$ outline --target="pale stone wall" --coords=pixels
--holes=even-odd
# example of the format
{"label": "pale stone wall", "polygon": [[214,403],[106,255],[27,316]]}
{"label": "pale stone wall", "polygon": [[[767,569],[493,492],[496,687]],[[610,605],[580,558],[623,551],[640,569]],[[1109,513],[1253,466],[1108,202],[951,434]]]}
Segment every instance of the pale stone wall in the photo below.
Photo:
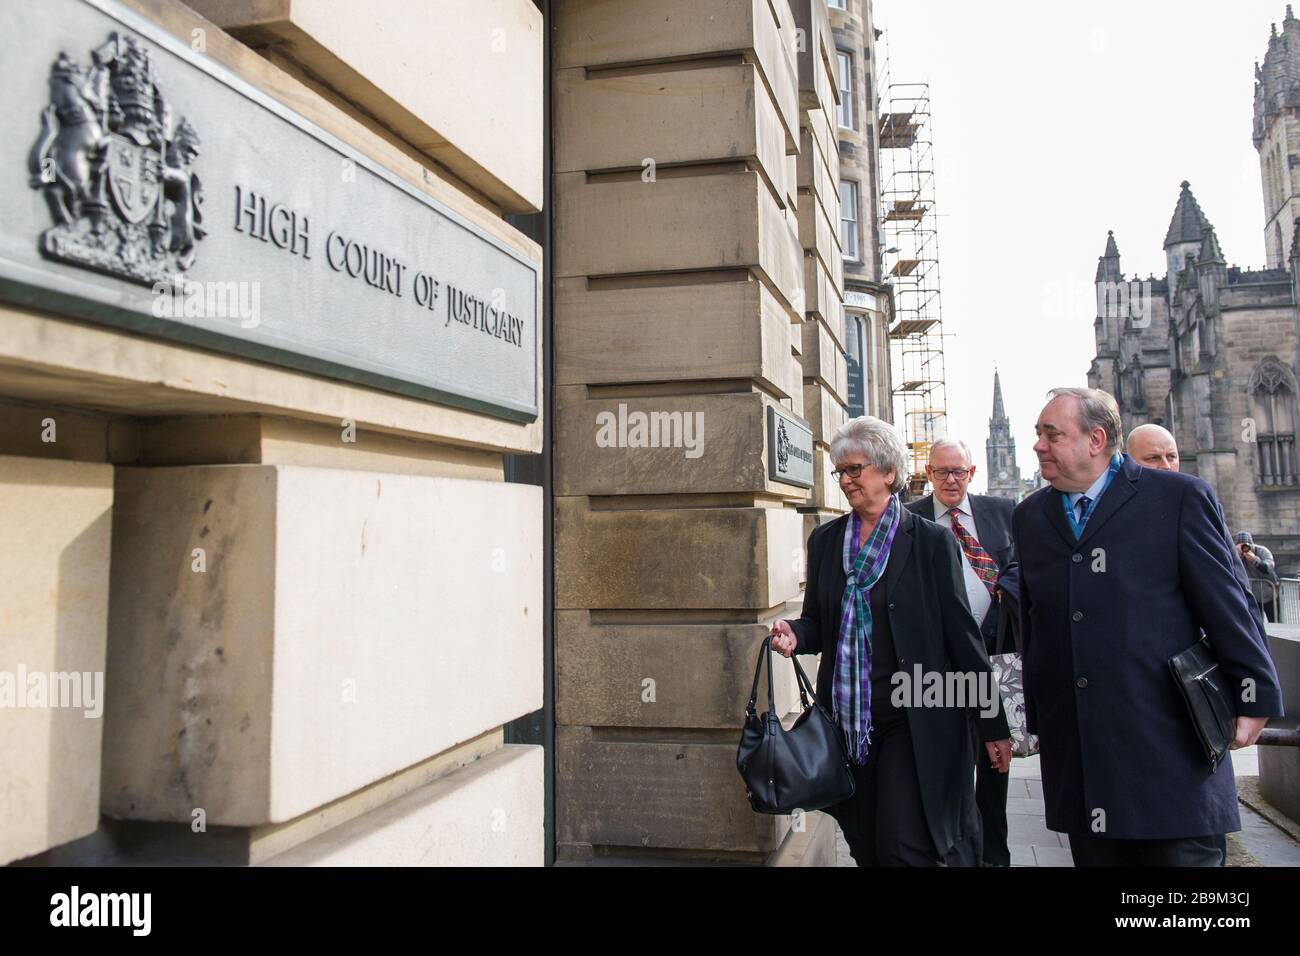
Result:
{"label": "pale stone wall", "polygon": [[[4,793],[0,797],[0,864],[21,856],[62,863],[193,860],[245,864],[543,864],[544,766],[541,748],[505,744],[503,725],[542,706],[544,597],[541,488],[504,482],[504,454],[539,454],[547,421],[515,422],[6,305],[0,312],[0,515],[9,534],[0,543],[0,671],[18,666],[104,672],[105,716],[91,720],[71,711],[0,709]],[[189,44],[199,30],[209,57],[541,266],[541,248],[501,218],[542,206],[542,23],[528,0],[461,5],[221,0],[127,0],[128,6]],[[788,368],[772,373],[801,397],[799,380]],[[42,438],[49,419],[57,422],[57,442]],[[793,239],[786,272],[799,275]]]}
{"label": "pale stone wall", "polygon": [[[758,646],[773,617],[797,615],[806,527],[796,508],[813,500],[807,490],[769,478],[766,409],[776,402],[807,419],[819,439],[844,385],[834,142],[825,123],[806,123],[802,61],[795,53],[796,22],[787,0],[667,0],[656,4],[562,0],[554,5],[555,241],[555,524],[557,857],[566,863],[616,857],[782,863],[810,859],[788,819],[753,814],[735,768],[735,743]],[[639,415],[699,424],[691,442],[640,442],[602,430],[601,423]],[[792,674],[785,664],[777,682],[777,710],[792,709]],[[829,77],[808,72],[807,83],[826,97]]]}
{"label": "pale stone wall", "polygon": [[0,621],[0,780],[0,865],[90,833],[98,826],[99,810],[104,663],[109,582],[108,578],[110,527],[114,498],[111,466],[101,463],[0,456]]}
{"label": "pale stone wall", "polygon": [[1300,155],[1300,125],[1292,109],[1284,108],[1269,127],[1257,149],[1260,157],[1261,179],[1264,196],[1264,236],[1268,267],[1273,268],[1285,266],[1288,258],[1300,199],[1293,184],[1292,158]]}
{"label": "pale stone wall", "polygon": [[1266,488],[1256,478],[1255,445],[1244,440],[1246,421],[1254,415],[1247,389],[1250,375],[1260,360],[1273,355],[1288,363],[1294,338],[1294,309],[1287,307],[1223,310],[1223,337],[1219,344],[1224,353],[1228,376],[1222,380],[1222,399],[1215,412],[1216,436],[1224,436],[1216,445],[1227,452],[1216,487],[1231,530],[1250,530],[1259,543],[1270,548],[1284,571],[1300,565],[1300,492],[1293,488]]}
{"label": "pale stone wall", "polygon": [[543,46],[541,13],[530,0],[486,0],[454,5],[417,0],[386,0],[380,5],[340,0],[187,0],[189,6],[255,49],[274,47],[275,53],[328,83],[339,95],[385,121],[389,128],[507,212],[534,212],[542,207]]}

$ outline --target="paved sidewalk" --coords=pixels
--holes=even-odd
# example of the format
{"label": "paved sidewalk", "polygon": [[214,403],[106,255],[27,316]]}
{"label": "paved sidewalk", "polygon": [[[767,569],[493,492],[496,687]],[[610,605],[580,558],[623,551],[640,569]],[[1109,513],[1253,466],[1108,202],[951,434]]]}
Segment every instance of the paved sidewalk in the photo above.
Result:
{"label": "paved sidewalk", "polygon": [[[1073,865],[1066,837],[1046,828],[1039,757],[1013,759],[1007,806],[1009,842],[1013,867],[1068,867]],[[1229,837],[1229,864],[1249,866],[1300,866],[1300,843],[1243,804],[1240,808],[1243,830]],[[1258,775],[1257,749],[1252,747],[1232,753],[1234,771],[1240,777]],[[837,866],[855,866],[842,833],[837,828]]]}

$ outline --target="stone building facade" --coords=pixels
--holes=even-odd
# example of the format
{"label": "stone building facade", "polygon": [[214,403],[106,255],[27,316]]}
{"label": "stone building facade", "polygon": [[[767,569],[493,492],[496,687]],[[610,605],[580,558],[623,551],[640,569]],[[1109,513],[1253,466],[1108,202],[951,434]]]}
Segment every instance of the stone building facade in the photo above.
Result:
{"label": "stone building facade", "polygon": [[1295,446],[1297,406],[1297,359],[1300,337],[1300,233],[1297,229],[1291,171],[1300,161],[1296,113],[1300,100],[1300,24],[1288,9],[1281,33],[1273,31],[1263,65],[1256,69],[1254,141],[1259,154],[1265,201],[1265,237],[1269,265],[1257,270],[1228,266],[1213,227],[1184,180],[1164,240],[1167,268],[1165,276],[1129,277],[1122,272],[1116,236],[1109,234],[1097,268],[1096,354],[1088,373],[1088,384],[1111,392],[1119,403],[1126,432],[1147,421],[1163,425],[1175,434],[1184,470],[1202,476],[1217,490],[1231,531],[1248,530],[1274,553],[1280,572],[1300,571],[1300,476]]}
{"label": "stone building facade", "polygon": [[839,98],[835,124],[840,156],[840,232],[845,283],[845,345],[848,362],[848,416],[868,414],[893,422],[892,378],[890,371],[889,327],[892,321],[890,287],[881,280],[879,201],[878,106],[876,36],[871,0],[839,0],[828,5],[835,46],[834,61]]}
{"label": "stone building facade", "polygon": [[[23,42],[38,69],[16,71],[9,101],[32,135],[15,138],[4,159],[19,175],[0,188],[0,681],[18,672],[103,676],[102,719],[75,710],[0,707],[0,863],[539,864],[618,859],[806,866],[834,858],[834,829],[827,817],[774,817],[752,813],[734,762],[757,647],[775,618],[798,616],[808,532],[845,508],[828,456],[849,398],[841,199],[841,143],[855,142],[860,187],[858,292],[878,296],[869,110],[840,130],[835,33],[824,0],[497,0],[453,5],[329,0],[49,0],[40,30],[0,6],[0,45]],[[223,329],[219,340],[196,315],[181,329],[147,317],[121,321],[149,287],[74,262],[106,208],[197,276],[224,254],[310,276],[282,313]],[[453,377],[484,354],[470,379],[444,389],[394,382],[394,370],[288,357],[268,332],[312,330],[346,349],[388,346],[393,367],[413,356],[416,379],[458,322],[477,345],[455,345]],[[445,318],[407,339],[371,312],[433,301],[438,285],[415,265],[447,255],[474,265],[477,292],[447,287]],[[862,357],[864,408],[887,415],[886,306],[856,305],[876,358]],[[56,232],[89,225],[43,258],[56,288],[28,294],[34,280],[9,262],[33,255],[41,216]],[[835,15],[863,60],[853,75],[868,104],[869,9]],[[241,125],[276,116],[309,138],[281,155]],[[116,134],[117,125],[140,117],[168,136],[170,153]],[[234,167],[266,179],[267,202],[219,190]],[[44,160],[91,159],[85,182],[45,177]],[[104,154],[77,139],[80,120],[114,124]],[[782,714],[798,706],[792,671],[780,667],[773,706]],[[109,89],[79,82],[84,68],[131,75]],[[199,92],[220,87],[223,108],[204,113]],[[69,222],[58,226],[58,196],[77,198]]]}
{"label": "stone building facade", "polygon": [[[524,300],[541,302],[543,247],[506,217],[536,215],[545,205],[543,14],[529,1],[466,6],[436,23],[427,4],[138,0],[102,4],[57,0],[0,6],[0,34],[12,88],[0,239],[0,679],[103,681],[99,717],[51,698],[0,707],[0,864],[24,857],[47,863],[543,864],[546,750],[511,740],[511,723],[544,707],[544,490],[507,478],[512,456],[538,456],[549,424],[541,390],[540,311],[511,303],[529,338],[518,378],[532,414],[489,413],[463,399],[435,401],[332,369],[311,372],[268,344],[256,358],[229,345],[272,330],[287,340],[309,325],[336,351],[381,345],[387,330],[366,325],[391,302],[414,310],[416,262],[441,261],[414,230],[455,228],[439,236],[482,261],[485,288],[522,273]],[[149,319],[125,325],[126,303],[161,301],[157,288],[121,277],[169,243],[166,217],[189,227],[189,274],[198,287],[254,282],[262,308],[242,321],[191,315],[179,332]],[[110,205],[78,176],[78,157],[97,168],[85,131],[108,124]],[[142,203],[161,233],[127,256],[97,245],[103,235],[130,236]],[[38,260],[51,278],[33,277],[38,224],[66,237]],[[276,202],[259,206],[225,190],[235,171]],[[157,157],[131,127],[174,138],[175,151]],[[107,249],[94,270],[72,260],[95,248]],[[236,259],[246,266],[218,278],[204,269]],[[398,215],[356,213],[355,197]],[[496,339],[491,356],[515,355],[516,345]],[[209,329],[223,336],[200,345],[186,336]],[[62,224],[44,198],[66,200]],[[95,216],[117,224],[97,234]]]}
{"label": "stone building facade", "polygon": [[1021,474],[1016,457],[1016,445],[1004,406],[999,373],[995,370],[992,414],[989,420],[989,436],[986,442],[987,494],[1008,498],[1013,501],[1019,501],[1023,493]]}
{"label": "stone building facade", "polygon": [[[619,859],[772,863],[826,859],[834,832],[825,818],[766,817],[751,812],[734,766],[737,732],[757,650],[773,619],[798,613],[807,533],[845,505],[830,471],[829,438],[844,418],[846,380],[833,40],[823,0],[727,3],[668,0],[653,5],[578,1],[554,5],[555,362],[556,852],[561,862]],[[676,448],[599,448],[592,423],[625,407],[631,412],[680,412],[703,422],[704,454],[692,458]],[[764,436],[782,408],[807,421],[811,489],[772,479],[776,448]],[[790,668],[779,668],[778,708],[794,702]]]}

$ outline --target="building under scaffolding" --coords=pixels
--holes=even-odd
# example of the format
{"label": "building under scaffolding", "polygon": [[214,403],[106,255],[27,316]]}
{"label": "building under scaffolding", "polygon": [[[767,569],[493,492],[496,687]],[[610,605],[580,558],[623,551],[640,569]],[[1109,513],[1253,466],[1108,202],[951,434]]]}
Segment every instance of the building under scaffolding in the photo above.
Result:
{"label": "building under scaffolding", "polygon": [[880,88],[881,94],[879,129],[882,234],[882,274],[893,287],[894,321],[889,330],[894,387],[895,421],[902,427],[911,455],[910,491],[921,494],[926,482],[925,471],[932,443],[946,435],[946,402],[938,238],[935,197],[929,85],[925,83],[895,83],[890,80],[887,42]]}

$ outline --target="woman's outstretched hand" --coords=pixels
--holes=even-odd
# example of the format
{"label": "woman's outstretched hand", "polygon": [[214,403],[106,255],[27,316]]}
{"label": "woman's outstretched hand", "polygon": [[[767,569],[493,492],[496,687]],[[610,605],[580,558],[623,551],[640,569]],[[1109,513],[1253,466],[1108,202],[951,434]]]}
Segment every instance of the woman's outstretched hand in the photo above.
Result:
{"label": "woman's outstretched hand", "polygon": [[787,621],[783,620],[777,620],[772,627],[771,632],[772,639],[771,644],[772,648],[787,658],[791,657],[797,645],[797,638]]}

